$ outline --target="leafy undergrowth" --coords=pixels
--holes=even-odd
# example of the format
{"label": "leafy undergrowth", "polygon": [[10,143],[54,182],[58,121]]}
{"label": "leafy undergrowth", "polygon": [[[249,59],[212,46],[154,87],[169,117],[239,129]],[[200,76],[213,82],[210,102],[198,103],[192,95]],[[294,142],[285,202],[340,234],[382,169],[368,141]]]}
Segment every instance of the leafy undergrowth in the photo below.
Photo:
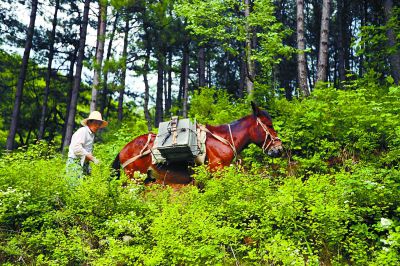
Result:
{"label": "leafy undergrowth", "polygon": [[[308,100],[288,102],[280,99],[274,103],[271,113],[274,118],[274,125],[285,145],[284,157],[273,159],[266,157],[257,146],[250,146],[242,155],[243,166],[232,166],[212,175],[203,167],[197,167],[195,177],[202,189],[191,185],[176,192],[167,187],[153,186],[146,187],[124,177],[120,180],[111,179],[109,165],[119,149],[130,139],[145,132],[145,123],[139,119],[132,125],[124,125],[117,131],[106,132],[102,137],[103,141],[96,146],[96,155],[103,162],[93,168],[93,174],[77,184],[71,184],[65,174],[65,159],[44,142],[0,158],[0,264],[5,265],[25,264],[48,265],[295,265],[398,265],[400,261],[400,185],[399,160],[400,156],[399,87],[377,88],[370,86],[369,91],[353,88],[347,91],[339,91],[331,88],[316,90]],[[231,113],[224,104],[215,103],[217,113],[223,108],[228,113],[242,115],[237,107]]]}
{"label": "leafy undergrowth", "polygon": [[350,172],[338,172],[334,174],[312,175],[305,180],[299,177],[271,178],[256,174],[251,174],[233,166],[211,177],[201,166],[196,172],[196,178],[204,184],[202,190],[191,185],[179,191],[156,186],[145,187],[129,181],[126,186],[120,185],[127,180],[113,180],[109,178],[109,171],[105,165],[95,166],[93,175],[83,180],[77,185],[71,186],[62,172],[64,161],[60,158],[45,160],[37,158],[25,161],[1,160],[0,218],[1,230],[0,256],[2,264],[33,263],[40,265],[90,264],[97,265],[141,264],[146,265],[229,265],[237,263],[244,265],[303,265],[307,263],[311,265],[330,262],[337,265],[352,263],[363,264],[387,265],[399,263],[400,213],[400,172],[396,169],[378,169],[369,165],[357,165]]}

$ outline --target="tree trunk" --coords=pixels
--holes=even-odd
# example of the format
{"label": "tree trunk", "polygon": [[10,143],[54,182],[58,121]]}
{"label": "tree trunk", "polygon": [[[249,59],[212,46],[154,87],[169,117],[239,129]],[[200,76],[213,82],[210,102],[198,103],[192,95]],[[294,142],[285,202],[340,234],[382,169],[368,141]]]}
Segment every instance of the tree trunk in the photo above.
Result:
{"label": "tree trunk", "polygon": [[185,65],[186,59],[185,57],[186,55],[183,47],[182,52],[182,59],[180,69],[180,78],[179,89],[177,99],[179,104],[183,103],[182,102],[184,86],[185,76]]}
{"label": "tree trunk", "polygon": [[304,0],[297,0],[297,35],[298,57],[298,74],[299,86],[304,96],[308,96],[311,94],[310,93],[307,82],[307,63],[305,51],[305,47],[304,26]]}
{"label": "tree trunk", "polygon": [[188,85],[189,77],[189,58],[190,54],[189,47],[190,42],[186,39],[184,46],[184,51],[183,49],[184,56],[184,60],[183,65],[184,63],[183,84],[183,89],[182,94],[183,92],[182,107],[182,116],[185,118],[189,117],[188,116],[188,95],[189,83]]}
{"label": "tree trunk", "polygon": [[204,46],[200,46],[199,48],[198,55],[198,72],[199,88],[204,87],[206,86],[205,67],[205,48]]}
{"label": "tree trunk", "polygon": [[339,87],[342,87],[342,83],[345,81],[346,75],[345,77],[346,71],[345,64],[345,60],[344,39],[344,31],[343,14],[344,7],[343,6],[343,0],[338,0],[337,4],[338,6],[337,14],[338,30],[337,44],[338,54],[338,69],[339,83]]}
{"label": "tree trunk", "polygon": [[240,72],[239,87],[237,95],[239,98],[243,98],[244,93],[245,89],[246,74],[247,70],[245,56],[244,57],[244,52],[242,49],[242,52],[240,54]]}
{"label": "tree trunk", "polygon": [[[163,95],[164,101],[164,117],[168,117],[169,115],[168,107],[167,104],[168,106],[167,100],[168,102],[168,81],[167,74],[168,72],[167,65],[166,66],[164,69],[163,86],[163,91],[164,97]],[[166,65],[167,63],[166,61]]]}
{"label": "tree trunk", "polygon": [[244,0],[245,9],[244,12],[246,20],[246,44],[245,53],[247,65],[246,86],[248,95],[252,95],[253,94],[254,88],[255,68],[253,60],[251,59],[252,43],[253,35],[251,27],[249,25],[248,19],[250,15],[250,0]]}
{"label": "tree trunk", "polygon": [[130,20],[127,14],[125,18],[124,38],[123,51],[122,55],[124,62],[122,68],[121,86],[119,91],[118,108],[118,121],[121,122],[123,118],[123,101],[125,89],[126,78],[126,74],[127,70],[126,71],[127,58],[128,54],[127,51],[128,47],[129,27],[129,22]]}
{"label": "tree trunk", "polygon": [[52,63],[54,55],[54,46],[55,38],[57,23],[57,17],[60,4],[60,0],[56,0],[55,5],[55,9],[52,24],[52,30],[49,41],[49,50],[48,63],[46,77],[46,83],[44,92],[42,108],[40,122],[38,137],[39,141],[40,140],[44,137],[45,125],[46,118],[47,112],[48,97],[50,92],[50,85],[52,69]]}
{"label": "tree trunk", "polygon": [[150,90],[147,76],[150,70],[150,66],[149,65],[150,61],[151,49],[151,37],[148,29],[148,25],[146,21],[143,22],[144,36],[144,40],[146,51],[145,59],[143,69],[143,76],[145,88],[144,97],[144,112],[145,118],[147,122],[148,131],[150,132],[152,129],[152,123],[151,116],[150,114],[148,104],[149,106]]}
{"label": "tree trunk", "polygon": [[322,9],[321,0],[312,0],[310,5],[309,1],[304,7],[305,13],[310,15],[305,16],[305,25],[308,25],[308,30],[312,39],[309,40],[309,47],[314,47],[317,49],[312,49],[308,55],[308,59],[307,63],[311,66],[308,69],[308,81],[310,93],[315,86],[317,77],[319,48],[320,48],[320,37],[321,23],[320,23],[322,16]]}
{"label": "tree trunk", "polygon": [[351,45],[352,31],[352,18],[350,9],[351,9],[350,5],[348,1],[343,1],[342,10],[342,21],[343,25],[342,27],[343,41],[344,61],[344,65],[345,71],[350,71],[351,67],[350,63],[351,53],[352,43]]}
{"label": "tree trunk", "polygon": [[146,49],[146,55],[144,65],[143,77],[144,81],[145,88],[144,99],[144,113],[147,123],[148,130],[150,131],[152,130],[152,126],[150,113],[148,108],[149,100],[149,86],[148,79],[147,75],[149,71],[150,49],[149,44],[148,47]]}
{"label": "tree trunk", "polygon": [[69,68],[68,77],[69,89],[67,94],[66,111],[63,126],[62,133],[61,150],[62,148],[64,143],[67,125],[69,114],[71,100],[73,87],[74,77],[74,69],[75,63],[77,59],[77,54],[79,50],[79,46],[75,46],[73,51],[71,55],[71,59]]}
{"label": "tree trunk", "polygon": [[157,75],[158,77],[157,82],[156,103],[155,125],[157,129],[159,125],[159,123],[163,121],[163,78],[164,70],[163,72],[164,67],[165,55],[161,48],[157,53]]}
{"label": "tree trunk", "polygon": [[37,12],[38,0],[32,0],[31,4],[31,8],[30,21],[27,33],[27,38],[25,43],[25,47],[20,71],[16,89],[15,101],[13,110],[11,124],[9,133],[7,138],[6,147],[7,150],[13,150],[14,142],[18,124],[19,120],[19,116],[23,93],[23,88],[27,72],[30,53],[32,47],[32,43]]}
{"label": "tree trunk", "polygon": [[[396,84],[399,84],[400,76],[400,54],[398,50],[395,50],[395,51],[391,53],[389,59],[391,67],[392,76]],[[390,49],[394,49],[392,48],[396,46],[396,38],[395,34],[393,30],[389,24],[389,28],[388,28],[386,33],[388,40],[387,44],[389,48]],[[393,0],[384,0],[384,7],[385,15],[387,23],[388,23],[392,15],[393,4]]]}
{"label": "tree trunk", "polygon": [[330,0],[323,0],[322,16],[321,20],[320,43],[319,54],[318,59],[317,82],[321,82],[320,81],[324,82],[327,80],[327,76],[328,54],[328,48],[329,28],[330,4]]}
{"label": "tree trunk", "polygon": [[[104,72],[103,77],[103,81],[102,98],[100,110],[100,111],[104,116],[104,112],[106,105],[107,107],[108,84],[108,70]],[[106,59],[107,63],[110,60],[112,49],[113,42],[115,37],[115,33],[117,28],[117,26],[119,19],[119,13],[117,12],[115,16],[115,19],[113,24],[112,33],[111,33],[109,41],[107,50]],[[106,115],[104,119],[108,118],[107,117]]]}
{"label": "tree trunk", "polygon": [[212,77],[211,64],[211,60],[207,60],[207,77],[208,87],[212,87]]}
{"label": "tree trunk", "polygon": [[80,31],[80,35],[79,48],[76,68],[73,86],[72,90],[71,99],[65,137],[62,149],[63,153],[70,143],[73,132],[75,121],[75,117],[78,100],[80,86],[84,55],[85,46],[87,33],[88,19],[90,3],[90,0],[85,0],[84,7],[81,30]]}
{"label": "tree trunk", "polygon": [[172,51],[169,51],[168,58],[168,78],[167,91],[166,104],[166,108],[165,112],[168,114],[170,111],[172,104],[172,66]]}
{"label": "tree trunk", "polygon": [[99,0],[99,22],[97,40],[96,60],[94,68],[94,72],[92,92],[90,107],[91,112],[96,110],[97,104],[97,96],[100,83],[100,78],[105,44],[106,25],[107,15],[107,1]]}

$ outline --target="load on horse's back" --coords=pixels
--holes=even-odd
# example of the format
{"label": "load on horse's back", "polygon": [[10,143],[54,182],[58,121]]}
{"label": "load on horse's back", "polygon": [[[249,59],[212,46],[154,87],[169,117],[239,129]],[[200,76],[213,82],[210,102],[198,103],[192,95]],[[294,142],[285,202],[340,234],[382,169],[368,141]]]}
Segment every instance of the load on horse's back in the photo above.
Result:
{"label": "load on horse's back", "polygon": [[[199,147],[198,154],[194,150],[193,155],[205,155],[205,161],[210,171],[214,171],[229,165],[244,148],[253,143],[260,147],[270,156],[274,157],[279,156],[282,150],[282,143],[273,127],[270,115],[265,111],[260,109],[252,102],[253,113],[231,123],[217,126],[196,126],[197,135],[203,133],[205,136],[205,149],[203,152]],[[126,144],[116,157],[112,165],[118,174],[120,170],[121,166],[129,178],[133,178],[134,173],[137,172],[148,175],[148,180],[161,184],[167,184],[171,185],[182,184],[189,184],[193,182],[188,167],[191,163],[190,153],[187,161],[167,161],[164,163],[158,163],[155,159],[157,151],[163,138],[152,133],[149,133],[138,137]],[[175,129],[170,130],[174,135],[168,135],[164,140],[168,138],[177,138]],[[188,130],[187,134],[194,134]],[[173,144],[177,144],[175,139]]]}

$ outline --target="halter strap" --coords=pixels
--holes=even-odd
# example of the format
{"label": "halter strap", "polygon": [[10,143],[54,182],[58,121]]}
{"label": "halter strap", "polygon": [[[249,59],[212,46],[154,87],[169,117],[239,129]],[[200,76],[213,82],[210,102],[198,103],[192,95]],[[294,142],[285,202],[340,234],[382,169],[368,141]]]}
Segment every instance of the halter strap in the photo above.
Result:
{"label": "halter strap", "polygon": [[235,146],[234,140],[232,136],[231,127],[229,123],[228,125],[229,131],[232,143],[231,147],[234,153],[234,157],[236,160],[237,156],[237,152]]}
{"label": "halter strap", "polygon": [[208,133],[218,140],[227,145],[231,148],[234,154],[234,159],[238,158],[237,157],[237,153],[236,149],[234,145],[233,139],[231,131],[230,124],[228,124],[228,126],[232,143],[229,142],[229,141],[222,137],[213,133],[203,125],[200,125],[200,129]]}
{"label": "halter strap", "polygon": [[128,165],[132,163],[138,159],[150,153],[152,151],[149,149],[145,151],[145,150],[148,146],[151,140],[152,134],[149,133],[148,135],[148,139],[145,145],[142,149],[139,154],[129,159],[122,164],[122,168],[124,168]]}
{"label": "halter strap", "polygon": [[[261,120],[258,116],[257,119],[257,125],[260,125],[266,133],[264,142],[262,148],[263,152],[265,152],[275,141],[280,140],[279,137],[273,137],[268,128]],[[269,135],[271,138],[270,144],[266,145],[268,138]]]}

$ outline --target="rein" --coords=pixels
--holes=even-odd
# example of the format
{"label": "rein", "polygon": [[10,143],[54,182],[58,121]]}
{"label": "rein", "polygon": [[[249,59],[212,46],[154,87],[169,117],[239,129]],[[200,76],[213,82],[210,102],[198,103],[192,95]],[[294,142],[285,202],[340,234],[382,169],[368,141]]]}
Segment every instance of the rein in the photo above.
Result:
{"label": "rein", "polygon": [[[257,125],[260,125],[266,133],[264,142],[262,148],[263,152],[265,153],[265,152],[275,141],[280,140],[279,137],[273,137],[268,128],[261,120],[258,116],[257,118]],[[271,138],[270,144],[266,145],[268,138],[269,135]]]}

